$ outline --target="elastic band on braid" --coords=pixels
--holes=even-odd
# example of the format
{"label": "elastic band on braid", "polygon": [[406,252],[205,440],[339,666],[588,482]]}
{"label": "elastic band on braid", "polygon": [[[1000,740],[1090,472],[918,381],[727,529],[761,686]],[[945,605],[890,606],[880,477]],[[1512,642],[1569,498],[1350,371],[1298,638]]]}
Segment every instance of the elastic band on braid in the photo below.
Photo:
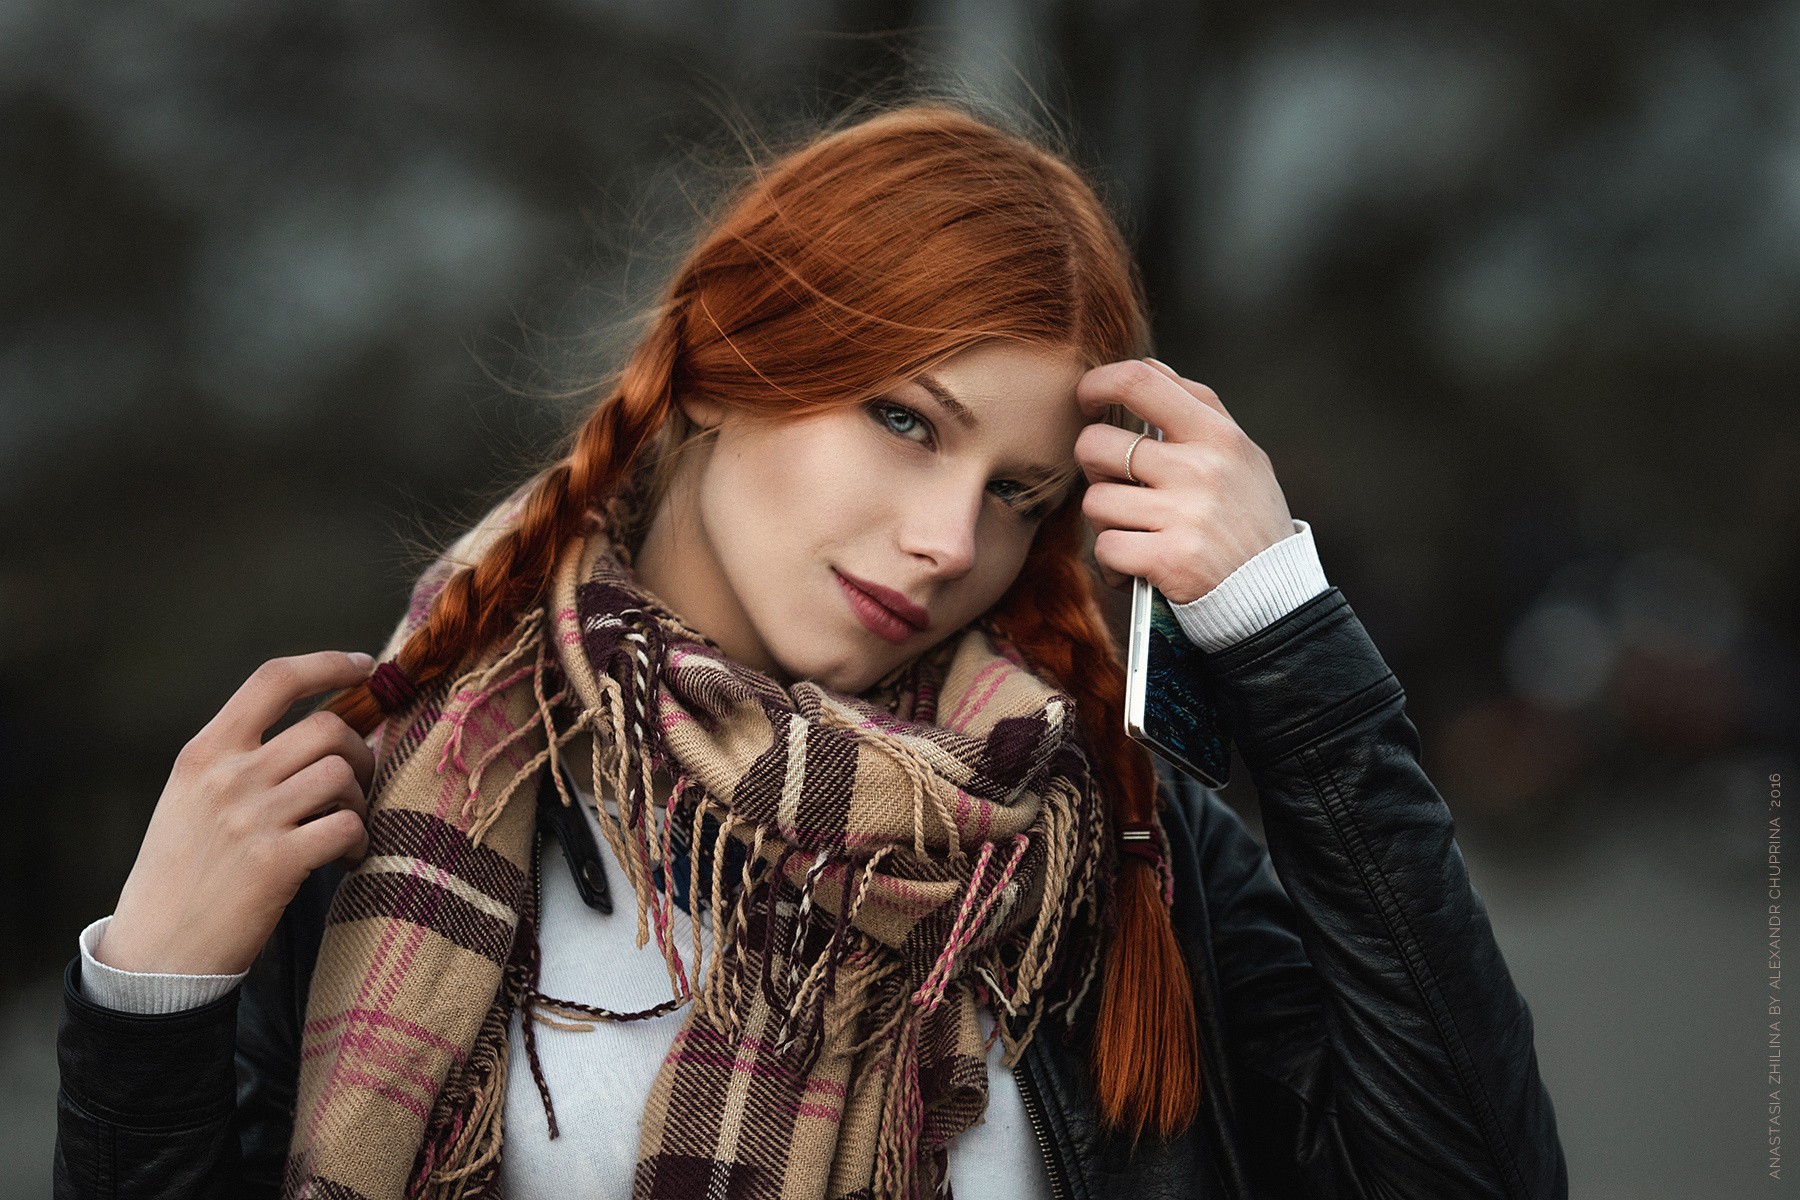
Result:
{"label": "elastic band on braid", "polygon": [[1119,850],[1123,854],[1134,856],[1145,860],[1161,874],[1164,857],[1159,841],[1157,826],[1151,822],[1121,822],[1118,827]]}
{"label": "elastic band on braid", "polygon": [[384,714],[391,715],[409,706],[417,697],[418,693],[412,682],[397,664],[392,660],[381,662],[367,681],[367,686]]}

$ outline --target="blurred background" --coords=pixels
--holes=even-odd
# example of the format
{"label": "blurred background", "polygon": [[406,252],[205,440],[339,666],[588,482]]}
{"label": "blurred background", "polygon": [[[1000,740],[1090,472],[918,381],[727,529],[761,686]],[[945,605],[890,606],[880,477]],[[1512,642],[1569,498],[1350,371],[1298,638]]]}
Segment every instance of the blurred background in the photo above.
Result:
{"label": "blurred background", "polygon": [[[0,1195],[48,1195],[61,974],[83,925],[111,910],[176,752],[262,659],[325,647],[378,649],[400,612],[420,549],[453,533],[538,462],[576,410],[539,394],[598,373],[629,345],[629,319],[675,257],[720,164],[740,162],[732,125],[780,131],[855,97],[931,80],[1057,121],[1112,196],[1147,273],[1160,358],[1212,387],[1273,461],[1294,514],[1312,522],[1323,562],[1409,691],[1409,711],[1535,1025],[1579,1198],[1783,1195],[1765,1168],[1767,775],[1796,773],[1800,557],[1800,4],[1672,2],[1476,5],[974,0],[852,5],[813,0],[538,0],[508,4],[94,3],[12,0],[0,5],[0,530]],[[1226,797],[1255,823],[1254,786],[1240,763]]]}

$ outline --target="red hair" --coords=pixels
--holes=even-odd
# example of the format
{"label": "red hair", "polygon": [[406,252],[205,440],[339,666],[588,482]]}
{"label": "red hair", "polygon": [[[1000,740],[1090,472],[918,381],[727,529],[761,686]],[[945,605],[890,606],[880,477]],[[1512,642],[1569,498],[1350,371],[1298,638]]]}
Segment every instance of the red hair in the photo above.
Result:
{"label": "red hair", "polygon": [[[518,614],[542,599],[558,551],[582,529],[586,514],[647,470],[659,493],[676,455],[696,434],[675,399],[696,392],[742,412],[773,417],[862,402],[977,344],[998,339],[1077,352],[1087,367],[1146,354],[1149,339],[1142,280],[1118,227],[1097,194],[1064,154],[946,102],[908,103],[825,130],[751,172],[678,265],[624,367],[603,386],[564,454],[530,484],[516,525],[444,586],[425,621],[397,651],[395,664],[423,688],[509,632]],[[1199,1105],[1200,1065],[1190,981],[1152,863],[1121,854],[1092,1056],[1098,1106],[1109,1127],[1172,1135],[1190,1125]],[[1114,824],[1151,820],[1158,792],[1149,753],[1123,732],[1123,668],[1097,601],[1095,573],[1084,558],[1079,486],[1040,526],[1020,575],[987,617],[1030,663],[1072,697]],[[365,735],[382,720],[375,698],[364,684],[335,698],[329,706]]]}

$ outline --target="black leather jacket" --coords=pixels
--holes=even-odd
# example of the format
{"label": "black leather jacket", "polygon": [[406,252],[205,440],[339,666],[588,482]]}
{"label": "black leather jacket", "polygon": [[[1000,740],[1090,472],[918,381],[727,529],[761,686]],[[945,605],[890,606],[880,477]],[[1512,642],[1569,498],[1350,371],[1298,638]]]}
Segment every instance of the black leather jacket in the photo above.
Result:
{"label": "black leather jacket", "polygon": [[[1529,1009],[1515,987],[1454,839],[1452,815],[1420,767],[1417,732],[1404,712],[1404,693],[1340,592],[1333,587],[1247,640],[1206,659],[1260,801],[1267,851],[1214,792],[1162,768],[1175,882],[1174,926],[1191,966],[1203,1057],[1204,1103],[1190,1132],[1168,1143],[1149,1135],[1134,1148],[1100,1129],[1088,1074],[1086,1022],[1067,1040],[1039,1034],[1021,1060],[1017,1078],[1057,1195],[1078,1200],[1188,1198],[1564,1198],[1569,1189],[1551,1101],[1538,1074]],[[307,987],[339,869],[326,867],[309,878],[241,987],[205,1006],[177,1014],[140,1017],[98,1007],[81,994],[78,956],[66,968],[55,1186],[57,1197],[276,1197],[289,1132]]]}

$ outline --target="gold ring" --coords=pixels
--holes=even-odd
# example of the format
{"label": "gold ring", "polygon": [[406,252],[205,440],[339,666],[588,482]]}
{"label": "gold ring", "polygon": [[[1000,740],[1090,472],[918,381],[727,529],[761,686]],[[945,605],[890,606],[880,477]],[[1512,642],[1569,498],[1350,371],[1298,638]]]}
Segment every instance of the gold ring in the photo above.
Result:
{"label": "gold ring", "polygon": [[1125,473],[1128,480],[1135,484],[1139,482],[1132,473],[1131,464],[1132,456],[1139,441],[1148,435],[1147,431],[1137,435],[1128,448],[1125,457]]}

